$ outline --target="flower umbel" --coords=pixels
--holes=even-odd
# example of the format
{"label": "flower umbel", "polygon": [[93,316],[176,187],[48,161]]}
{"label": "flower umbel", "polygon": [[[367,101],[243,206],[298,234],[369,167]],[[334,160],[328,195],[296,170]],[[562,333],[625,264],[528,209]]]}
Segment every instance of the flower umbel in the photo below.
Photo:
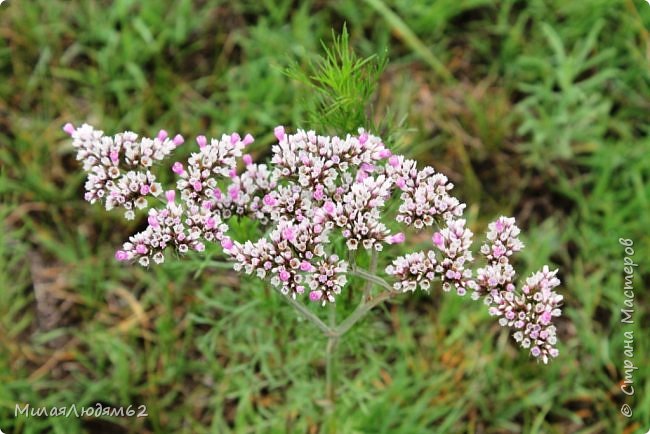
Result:
{"label": "flower umbel", "polygon": [[[251,135],[225,134],[218,139],[196,136],[196,148],[186,161],[164,162],[185,141],[181,135],[170,138],[164,129],[151,139],[127,131],[111,137],[87,124],[77,128],[67,123],[63,130],[70,135],[79,160],[87,174],[85,200],[103,203],[106,209],[123,208],[126,219],[134,219],[140,209],[148,224],[144,230],[130,237],[114,255],[118,261],[137,262],[143,266],[163,263],[169,249],[181,255],[192,251],[202,253],[210,242],[219,246],[236,271],[266,279],[298,307],[301,299],[322,305],[334,303],[344,291],[350,291],[348,275],[359,276],[369,282],[357,311],[337,328],[331,329],[303,307],[299,308],[330,336],[339,336],[374,305],[394,295],[419,289],[428,291],[439,281],[443,291],[455,290],[460,297],[470,292],[473,299],[482,299],[499,324],[512,329],[514,339],[535,358],[545,363],[558,356],[556,327],[552,321],[561,315],[562,296],[554,292],[560,279],[546,266],[526,279],[518,291],[511,256],[525,247],[518,238],[520,231],[513,218],[501,217],[489,225],[485,243],[479,249],[481,265],[474,269],[473,234],[463,216],[465,204],[452,195],[453,183],[429,166],[418,169],[416,161],[392,154],[380,138],[360,128],[358,134],[342,137],[317,135],[314,131],[299,130],[291,135],[281,125],[273,131],[278,142],[272,146],[270,164],[256,163],[252,155],[243,152],[254,140]],[[431,250],[407,253],[394,259],[384,272],[395,281],[391,285],[374,273],[378,253],[405,241],[406,233],[390,231],[395,222],[403,230],[419,231],[434,226]],[[239,241],[229,234],[229,223],[233,219],[255,219],[264,232],[258,239]],[[164,164],[177,178],[175,186],[165,192],[154,172]],[[371,256],[371,270],[360,269],[356,258],[363,255]],[[387,291],[373,297],[369,291],[375,285],[384,287]],[[392,200],[398,202],[395,216],[388,216]]]}

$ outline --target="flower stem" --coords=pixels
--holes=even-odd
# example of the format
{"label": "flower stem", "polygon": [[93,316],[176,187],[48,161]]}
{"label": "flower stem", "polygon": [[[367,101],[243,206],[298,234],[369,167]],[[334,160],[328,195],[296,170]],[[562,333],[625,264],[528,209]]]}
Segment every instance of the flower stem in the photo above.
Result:
{"label": "flower stem", "polygon": [[357,307],[354,312],[336,327],[333,330],[334,335],[341,336],[344,334],[361,319],[373,308],[377,305],[389,299],[397,294],[397,292],[390,290],[392,291],[386,291],[381,293],[367,301],[362,301]]}
{"label": "flower stem", "polygon": [[[340,335],[333,334],[328,337],[326,349],[326,385],[325,396],[330,407],[330,411],[333,410],[335,402],[335,377],[334,355],[340,336]],[[330,327],[333,328],[336,326],[336,307],[335,303],[330,305],[329,317]]]}
{"label": "flower stem", "polygon": [[[374,275],[376,271],[377,267],[377,262],[378,258],[377,251],[373,249],[370,262],[369,272]],[[370,299],[371,290],[372,288],[372,280],[367,280],[364,288],[363,295],[363,300],[366,301]]]}
{"label": "flower stem", "polygon": [[[376,260],[374,256],[371,261],[372,272],[354,267],[347,273],[359,277],[366,281],[362,298],[356,309],[337,326],[336,321],[336,304],[330,303],[329,307],[329,325],[324,322],[306,306],[292,297],[281,294],[293,307],[301,313],[303,317],[319,328],[327,338],[327,342],[325,354],[325,368],[326,372],[325,397],[327,404],[327,410],[330,414],[334,409],[336,396],[335,379],[335,352],[341,337],[369,312],[372,308],[398,294],[384,279],[374,274],[376,267]],[[373,297],[371,295],[371,290],[375,284],[387,290]]]}
{"label": "flower stem", "polygon": [[[322,321],[321,319],[308,309],[308,307],[292,297],[281,294],[283,299],[285,299],[295,308],[302,314],[304,318],[308,320],[318,327],[326,336],[332,336],[334,333],[333,329]],[[281,291],[275,289],[279,292]]]}

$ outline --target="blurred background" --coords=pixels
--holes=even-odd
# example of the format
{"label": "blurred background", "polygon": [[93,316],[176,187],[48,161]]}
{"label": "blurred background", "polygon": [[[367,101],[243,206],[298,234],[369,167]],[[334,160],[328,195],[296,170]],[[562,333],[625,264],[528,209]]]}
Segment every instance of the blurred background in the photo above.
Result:
{"label": "blurred background", "polygon": [[[305,1],[135,0],[98,1],[9,0],[0,6],[0,429],[7,433],[585,433],[645,433],[650,427],[649,337],[650,227],[650,6],[645,0],[424,0]],[[525,276],[546,262],[559,269],[566,306],[559,327],[561,357],[546,367],[532,361],[476,302],[437,291],[403,297],[373,312],[339,347],[339,393],[334,417],[325,422],[322,407],[325,339],[261,282],[208,266],[199,256],[147,270],[113,261],[114,249],[143,225],[82,201],[84,177],[61,125],[88,122],[112,133],[127,129],[152,137],[161,128],[190,137],[236,131],[256,135],[252,153],[261,160],[268,156],[274,125],[309,126],[310,91],[284,72],[288,66],[307,67],[346,23],[354,51],[361,57],[387,54],[388,62],[378,81],[368,113],[389,147],[442,171],[454,181],[475,233],[482,234],[488,222],[501,214],[517,216],[527,248],[517,260]],[[147,418],[13,417],[16,404],[35,407],[90,406],[147,406]],[[634,241],[634,325],[621,324],[624,251],[618,238]],[[634,397],[622,395],[624,331],[634,332]],[[421,249],[431,243],[423,234],[403,250]],[[629,419],[620,414],[624,403],[634,411]]]}

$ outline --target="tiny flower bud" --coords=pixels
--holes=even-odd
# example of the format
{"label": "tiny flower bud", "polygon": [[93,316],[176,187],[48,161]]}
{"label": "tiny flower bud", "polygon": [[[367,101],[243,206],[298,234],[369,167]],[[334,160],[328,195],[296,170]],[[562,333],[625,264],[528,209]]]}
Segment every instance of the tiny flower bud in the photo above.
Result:
{"label": "tiny flower bud", "polygon": [[278,126],[274,129],[274,133],[278,141],[282,141],[284,139],[285,135],[285,130],[283,126]]}
{"label": "tiny flower bud", "polygon": [[389,149],[385,148],[381,150],[380,149],[378,156],[379,154],[379,158],[383,159],[388,158],[392,156],[392,152]]}
{"label": "tiny flower bud", "polygon": [[178,134],[173,138],[173,141],[174,145],[178,147],[184,143],[184,138],[182,135]]}
{"label": "tiny flower bud", "polygon": [[442,246],[443,242],[443,238],[440,232],[437,232],[433,234],[432,240],[435,245],[439,247]]}
{"label": "tiny flower bud", "polygon": [[128,255],[125,251],[121,250],[117,250],[115,254],[115,259],[118,261],[126,261],[128,257]]}
{"label": "tiny flower bud", "polygon": [[279,276],[280,280],[284,282],[288,281],[290,277],[290,273],[288,271],[284,270],[282,270],[279,274]]}
{"label": "tiny flower bud", "polygon": [[232,133],[231,136],[231,144],[233,144],[233,145],[240,141],[241,139],[240,135],[237,133]]}
{"label": "tiny flower bud", "polygon": [[251,155],[250,154],[246,154],[242,156],[244,163],[247,166],[251,165],[253,160]]}
{"label": "tiny flower bud", "polygon": [[148,251],[147,250],[146,246],[142,244],[138,244],[136,247],[136,252],[139,254],[144,254]]}
{"label": "tiny flower bud", "polygon": [[268,206],[272,206],[276,205],[277,201],[271,194],[266,194],[263,199],[263,203]]}
{"label": "tiny flower bud", "polygon": [[234,168],[229,171],[229,177],[231,178],[235,178],[237,177],[237,173],[236,168],[235,170]]}
{"label": "tiny flower bud", "polygon": [[201,181],[196,180],[192,185],[192,186],[196,192],[197,190],[197,192],[202,190],[202,185]]}
{"label": "tiny flower bud", "polygon": [[398,167],[399,165],[399,161],[397,157],[393,155],[393,156],[390,157],[388,161],[391,166],[394,167]]}
{"label": "tiny flower bud", "polygon": [[368,134],[365,132],[364,132],[359,136],[359,140],[358,138],[360,144],[363,145],[367,142],[368,138]]}
{"label": "tiny flower bud", "polygon": [[183,173],[184,171],[183,164],[179,162],[175,162],[172,167],[172,171],[177,174],[179,175]]}
{"label": "tiny flower bud", "polygon": [[119,159],[119,153],[116,151],[112,151],[109,153],[109,157],[113,163],[117,163]]}
{"label": "tiny flower bud", "polygon": [[310,271],[314,268],[313,267],[308,261],[303,261],[302,263],[301,261],[300,267],[301,271]]}
{"label": "tiny flower bud", "polygon": [[400,189],[404,190],[406,186],[406,182],[403,177],[402,179],[401,177],[397,179],[395,183]]}
{"label": "tiny flower bud", "polygon": [[163,129],[161,129],[158,134],[157,136],[158,140],[163,141],[168,137],[168,132]]}
{"label": "tiny flower bud", "polygon": [[203,243],[199,242],[197,242],[194,247],[195,251],[199,252],[203,252],[205,249],[205,245]]}
{"label": "tiny flower bud", "polygon": [[310,300],[314,302],[317,301],[319,301],[322,297],[322,291],[311,291],[309,295]]}
{"label": "tiny flower bud", "polygon": [[389,244],[396,244],[401,243],[405,241],[405,237],[404,233],[400,232],[401,233],[398,233],[389,237],[388,238],[387,240]]}
{"label": "tiny flower bud", "polygon": [[333,202],[329,201],[324,204],[323,207],[326,213],[330,215],[334,214],[335,210],[335,206]]}
{"label": "tiny flower bud", "polygon": [[357,177],[356,180],[358,183],[362,183],[363,181],[369,177],[369,174],[363,170],[359,170],[357,173]]}
{"label": "tiny flower bud", "polygon": [[282,235],[283,239],[291,241],[292,240],[295,238],[295,234],[293,230],[290,228],[286,228],[282,231]]}
{"label": "tiny flower bud", "polygon": [[196,140],[198,145],[200,149],[203,149],[207,144],[207,138],[203,135],[201,135],[196,138]]}
{"label": "tiny flower bud", "polygon": [[254,137],[250,134],[246,134],[242,142],[244,146],[246,146],[250,144],[254,141]]}
{"label": "tiny flower bud", "polygon": [[151,227],[158,227],[159,225],[158,221],[155,216],[149,216],[148,218],[148,222]]}
{"label": "tiny flower bud", "polygon": [[221,242],[221,246],[226,250],[231,250],[234,245],[233,241],[230,238],[226,237],[224,238],[223,238]]}
{"label": "tiny flower bud", "polygon": [[168,203],[172,203],[175,201],[175,197],[176,193],[174,190],[169,190],[165,192],[166,200],[167,198]]}
{"label": "tiny flower bud", "polygon": [[145,195],[149,194],[150,190],[150,186],[146,184],[143,184],[140,189],[140,193],[141,195]]}
{"label": "tiny flower bud", "polygon": [[72,135],[75,131],[75,127],[70,123],[66,123],[63,127],[63,131],[70,135]]}

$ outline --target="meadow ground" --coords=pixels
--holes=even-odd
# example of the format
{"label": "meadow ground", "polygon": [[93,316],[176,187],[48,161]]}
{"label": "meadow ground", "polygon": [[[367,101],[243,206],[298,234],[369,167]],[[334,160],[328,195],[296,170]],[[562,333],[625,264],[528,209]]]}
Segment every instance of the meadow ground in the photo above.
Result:
{"label": "meadow ground", "polygon": [[[227,432],[456,433],[645,433],[650,427],[650,298],[647,292],[650,275],[650,5],[640,0],[484,0],[244,1],[115,1],[9,0],[0,6],[0,429],[8,433],[223,433]],[[143,223],[129,223],[81,200],[84,179],[61,127],[66,122],[91,122],[110,132],[128,129],[152,136],[161,128],[187,135],[200,131],[213,135],[236,130],[255,134],[254,156],[267,157],[274,125],[309,126],[313,99],[304,85],[283,73],[288,66],[306,67],[346,22],[352,47],[360,56],[387,53],[388,62],[372,100],[371,118],[390,146],[449,175],[469,209],[470,225],[477,234],[497,215],[516,215],[528,247],[518,261],[528,274],[544,262],[559,267],[566,307],[560,325],[560,358],[548,366],[536,365],[488,315],[480,304],[438,291],[402,297],[371,314],[338,348],[340,389],[334,415],[325,416],[319,401],[323,396],[323,337],[258,280],[244,279],[197,256],[148,270],[116,264],[113,250]],[[16,403],[38,406],[147,405],[146,418],[14,418]],[[635,242],[634,325],[622,324],[624,251],[619,237]],[[634,397],[623,396],[624,330],[634,334]],[[429,238],[412,236],[404,251],[427,245]],[[623,403],[634,409],[631,419],[620,414]]]}

